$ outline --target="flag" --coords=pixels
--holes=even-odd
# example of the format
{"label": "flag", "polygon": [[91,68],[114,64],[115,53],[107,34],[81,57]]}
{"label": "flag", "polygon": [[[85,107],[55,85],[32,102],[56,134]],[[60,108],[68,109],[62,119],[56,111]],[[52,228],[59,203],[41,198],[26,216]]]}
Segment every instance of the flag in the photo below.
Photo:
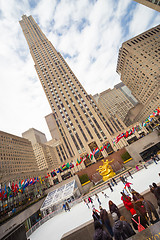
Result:
{"label": "flag", "polygon": [[68,169],[70,168],[70,164],[68,162],[66,165],[67,170]]}
{"label": "flag", "polygon": [[7,196],[10,197],[12,191],[11,190],[11,185],[9,181],[8,187],[8,191]]}
{"label": "flag", "polygon": [[41,177],[39,177],[40,181],[41,185],[42,184],[42,180]]}
{"label": "flag", "polygon": [[70,169],[74,167],[74,165],[71,161],[70,164]]}
{"label": "flag", "polygon": [[0,200],[2,200],[2,192],[1,183],[0,186]]}
{"label": "flag", "polygon": [[95,153],[96,154],[100,151],[98,150],[100,149],[96,148]]}
{"label": "flag", "polygon": [[17,182],[16,182],[14,190],[14,192],[18,192],[18,186]]}
{"label": "flag", "polygon": [[5,183],[5,185],[3,197],[4,199],[7,198],[7,188]]}
{"label": "flag", "polygon": [[15,189],[14,184],[14,183],[13,181],[11,187],[13,193],[14,191],[14,187]]}

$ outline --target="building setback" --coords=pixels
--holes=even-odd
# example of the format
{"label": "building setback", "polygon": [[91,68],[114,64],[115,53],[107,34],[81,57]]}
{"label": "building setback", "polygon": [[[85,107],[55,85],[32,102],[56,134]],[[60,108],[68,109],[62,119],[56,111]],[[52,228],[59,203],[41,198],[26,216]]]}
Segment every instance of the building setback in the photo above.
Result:
{"label": "building setback", "polygon": [[[160,25],[159,25],[123,43],[119,51],[119,54],[117,66],[117,72],[120,76],[122,81],[130,90],[133,96],[138,100],[141,105],[135,112],[136,113],[133,117],[134,111],[132,111],[132,121],[130,121],[130,124],[134,122],[140,121],[141,122],[145,120],[160,104],[160,88],[159,81],[160,79],[159,70],[160,40]],[[129,119],[129,116],[126,117]]]}
{"label": "building setback", "polygon": [[130,109],[135,106],[132,103],[123,92],[119,89],[114,88],[112,89],[108,89],[104,91],[99,94],[98,103],[98,105],[101,109],[102,107],[104,111],[106,110],[109,114],[111,116],[117,115],[123,122],[125,118],[125,117]]}
{"label": "building setback", "polygon": [[[105,118],[93,99],[92,96],[89,96],[59,52],[58,53],[51,43],[46,37],[32,17],[23,15],[20,24],[26,39],[29,46],[30,52],[34,61],[36,70],[47,98],[51,107],[55,126],[59,134],[59,138],[69,159],[75,160],[85,156],[95,149],[96,147],[100,148],[104,144],[110,143],[110,148],[96,154],[92,161],[93,162],[107,156],[107,152],[115,151]],[[86,166],[86,159],[84,163]]]}
{"label": "building setback", "polygon": [[59,157],[58,159],[56,148],[55,148],[51,146],[47,145],[47,140],[45,134],[33,128],[30,129],[26,131],[27,132],[22,133],[22,136],[30,141],[31,141],[33,149],[38,167],[39,171],[40,170],[48,169],[46,170],[51,171],[53,170],[60,165],[60,162],[58,162]]}
{"label": "building setback", "polygon": [[160,12],[160,0],[133,0],[148,7]]}

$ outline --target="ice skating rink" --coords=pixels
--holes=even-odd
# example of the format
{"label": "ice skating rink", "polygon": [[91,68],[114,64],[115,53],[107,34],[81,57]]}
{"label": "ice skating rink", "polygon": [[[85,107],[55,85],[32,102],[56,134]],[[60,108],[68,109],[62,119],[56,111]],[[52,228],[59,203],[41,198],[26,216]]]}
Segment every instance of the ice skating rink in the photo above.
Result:
{"label": "ice skating rink", "polygon": [[[47,239],[60,240],[63,234],[92,219],[92,208],[88,209],[84,202],[82,202],[72,207],[70,212],[63,212],[56,216],[46,222],[33,233],[29,238],[32,240],[43,240]],[[132,180],[129,176],[127,180],[133,184],[131,187],[140,193],[146,190],[147,189],[149,189],[149,185],[153,183],[153,182],[158,183],[160,182],[160,177],[158,174],[160,171],[160,162],[158,162],[158,164],[153,163],[147,167],[149,168],[147,169],[143,169],[133,174],[133,178]],[[121,194],[120,193],[123,189],[124,185],[120,182],[112,188],[115,190],[111,193],[110,189],[103,190],[109,197],[110,198],[105,198],[101,192],[98,195],[100,199],[102,207],[108,210],[108,201],[111,200],[117,205],[121,204],[122,202],[120,198],[121,198]],[[99,209],[99,205],[97,201],[93,195],[93,197],[95,208]]]}

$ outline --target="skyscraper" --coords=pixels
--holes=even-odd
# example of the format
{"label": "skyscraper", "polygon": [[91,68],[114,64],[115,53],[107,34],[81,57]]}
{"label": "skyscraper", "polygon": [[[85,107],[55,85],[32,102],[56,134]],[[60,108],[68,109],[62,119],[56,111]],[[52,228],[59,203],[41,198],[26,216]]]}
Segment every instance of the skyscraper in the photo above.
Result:
{"label": "skyscraper", "polygon": [[133,0],[144,5],[155,10],[160,12],[160,0]]}
{"label": "skyscraper", "polygon": [[121,80],[131,91],[134,97],[138,100],[141,105],[141,107],[134,117],[134,122],[140,121],[144,121],[160,104],[160,87],[159,83],[160,79],[159,70],[159,65],[160,43],[159,45],[160,37],[160,25],[159,25],[123,43],[119,51],[119,54],[117,66],[117,72],[120,74]]}
{"label": "skyscraper", "polygon": [[98,147],[99,148],[104,144],[110,143],[110,148],[103,151],[103,157],[101,152],[95,155],[95,159],[98,161],[107,155],[107,151],[111,151],[114,147],[108,129],[106,120],[102,113],[98,108],[92,96],[88,95],[83,87],[80,83],[59,52],[58,53],[51,43],[46,37],[32,17],[24,15],[20,23],[21,26],[26,39],[35,64],[35,68],[52,110],[54,123],[58,131],[61,142],[62,143],[68,158],[73,160],[82,157],[82,158]]}

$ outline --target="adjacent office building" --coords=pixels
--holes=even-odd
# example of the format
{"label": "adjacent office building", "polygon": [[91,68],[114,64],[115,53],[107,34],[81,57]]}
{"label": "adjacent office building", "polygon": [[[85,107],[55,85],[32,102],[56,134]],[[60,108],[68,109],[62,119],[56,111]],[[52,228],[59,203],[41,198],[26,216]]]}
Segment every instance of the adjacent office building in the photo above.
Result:
{"label": "adjacent office building", "polygon": [[144,5],[155,10],[160,12],[160,0],[133,0]]}
{"label": "adjacent office building", "polygon": [[56,149],[54,147],[47,145],[47,140],[45,134],[33,128],[30,129],[26,131],[27,132],[22,133],[22,136],[30,141],[31,141],[33,149],[38,167],[39,170],[43,170],[45,169],[49,171],[51,171],[55,168],[59,166],[60,162],[58,161],[59,159]]}
{"label": "adjacent office building", "polygon": [[[54,124],[63,148],[66,153],[67,153],[68,159],[76,160],[77,158],[84,157],[96,148],[108,143],[110,143],[110,147],[102,152],[95,154],[93,161],[97,161],[108,155],[107,152],[110,152],[116,149],[113,145],[111,137],[106,119],[91,96],[87,94],[87,93],[74,74],[59,52],[58,53],[51,43],[46,37],[32,17],[23,15],[20,23],[34,61],[36,70],[47,98],[51,107]],[[86,164],[86,160],[82,163]]]}
{"label": "adjacent office building", "polygon": [[[159,70],[160,40],[160,25],[159,25],[123,43],[119,51],[119,54],[117,66],[117,72],[120,76],[123,83],[130,89],[132,94],[138,101],[140,105],[136,111],[132,111],[132,120],[130,124],[134,122],[140,121],[141,122],[145,120],[151,114],[152,114],[155,109],[160,106],[160,87],[159,83],[160,79]],[[129,116],[126,117],[129,119]]]}
{"label": "adjacent office building", "polygon": [[10,181],[14,179],[14,181],[18,181],[24,179],[30,179],[31,177],[35,177],[39,176],[37,172],[38,168],[36,161],[31,143],[31,142],[26,139],[17,136],[4,132],[0,131],[0,178],[1,182],[5,182]]}
{"label": "adjacent office building", "polygon": [[115,87],[112,89],[108,89],[98,94],[99,96],[97,103],[98,103],[99,108],[103,108],[103,112],[104,111],[106,110],[109,114],[111,116],[117,115],[123,122],[125,118],[125,117],[130,109],[134,107],[133,103],[130,100],[119,88],[115,88]]}

